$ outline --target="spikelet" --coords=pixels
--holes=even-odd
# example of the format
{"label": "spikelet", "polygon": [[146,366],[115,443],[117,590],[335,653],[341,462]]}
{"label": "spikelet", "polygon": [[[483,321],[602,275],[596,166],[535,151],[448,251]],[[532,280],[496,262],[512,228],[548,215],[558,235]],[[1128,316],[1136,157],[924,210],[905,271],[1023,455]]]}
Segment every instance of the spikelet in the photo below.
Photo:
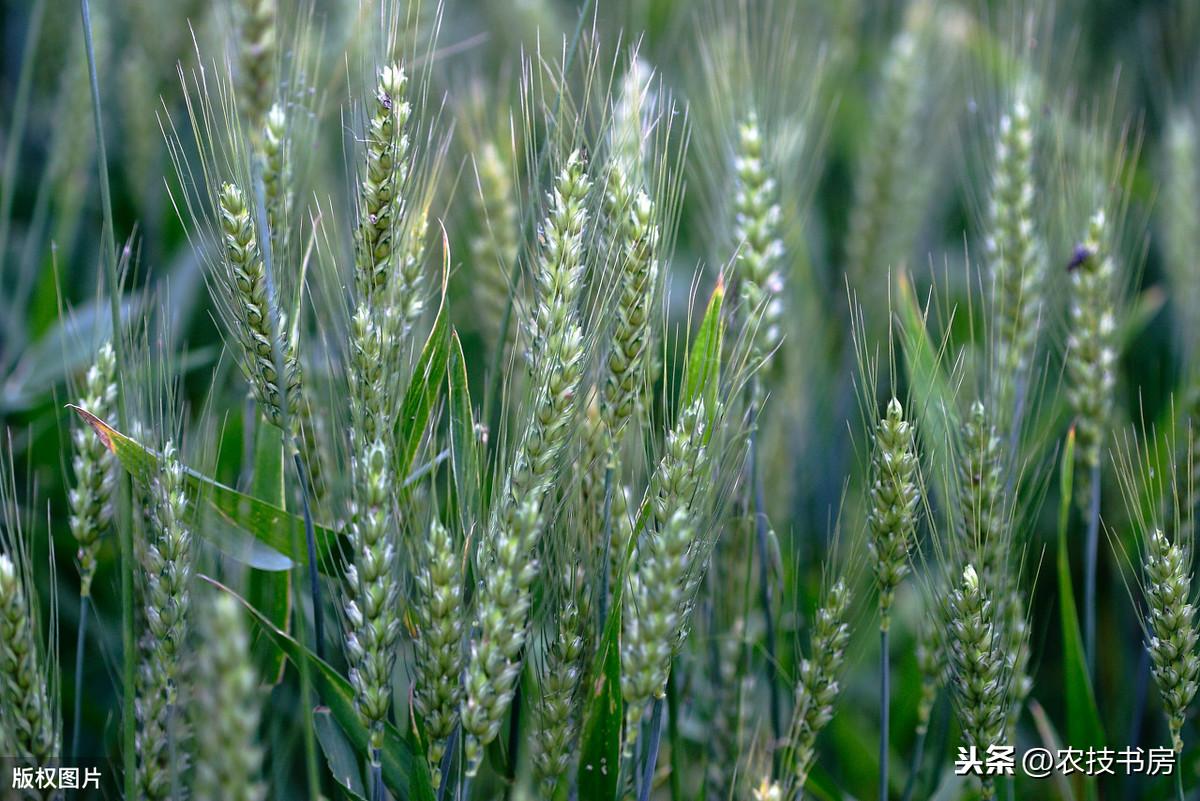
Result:
{"label": "spikelet", "polygon": [[259,801],[267,796],[261,779],[263,751],[256,740],[261,710],[260,692],[251,657],[249,636],[236,601],[230,595],[220,594],[210,600],[200,621],[203,645],[197,653],[193,694],[193,730],[195,734],[195,765],[191,796],[198,801]]}
{"label": "spikelet", "polygon": [[610,451],[619,441],[625,426],[636,410],[646,378],[646,356],[651,333],[650,323],[658,267],[657,252],[659,230],[654,218],[654,207],[649,195],[639,190],[626,213],[625,223],[619,227],[618,234],[621,250],[621,274],[615,324],[605,366],[605,379],[600,406]]}
{"label": "spikelet", "polygon": [[1034,135],[1027,87],[1023,82],[1018,88],[1012,107],[1000,120],[994,159],[994,171],[990,202],[989,234],[986,243],[993,293],[991,330],[994,337],[993,397],[995,409],[1003,420],[1014,411],[1014,388],[1029,380],[1029,370],[1037,342],[1045,276],[1045,259],[1034,225]]}
{"label": "spikelet", "polygon": [[784,248],[779,229],[781,214],[776,183],[770,175],[763,148],[763,136],[756,113],[751,113],[738,127],[737,147],[733,165],[735,181],[734,227],[739,275],[739,293],[744,319],[757,319],[754,335],[754,346],[758,357],[768,359],[780,341],[782,334],[784,276],[781,267],[784,255]]}
{"label": "spikelet", "polygon": [[183,753],[177,746],[173,749],[169,738],[178,701],[189,621],[191,565],[191,533],[186,522],[187,504],[184,487],[184,469],[172,444],[168,443],[163,448],[160,471],[149,491],[152,498],[151,535],[141,550],[144,577],[143,598],[146,626],[142,639],[142,659],[135,705],[140,726],[137,737],[138,763],[138,785],[146,798],[169,798],[172,788],[172,751]]}
{"label": "spikelet", "polygon": [[1161,530],[1155,530],[1144,542],[1144,589],[1146,600],[1146,625],[1147,645],[1168,724],[1173,749],[1178,753],[1183,751],[1182,729],[1200,677],[1200,661],[1196,649],[1198,637],[1195,606],[1192,602],[1192,587],[1191,548],[1180,542],[1171,542]]}
{"label": "spikelet", "polygon": [[302,373],[294,345],[287,333],[286,321],[278,306],[278,301],[270,289],[255,227],[242,190],[233,183],[225,183],[220,190],[219,205],[225,257],[228,304],[234,319],[234,332],[241,349],[240,364],[259,405],[275,425],[283,426],[280,387],[274,357],[275,342],[280,347],[286,383],[287,419],[293,435],[299,432],[302,420]]}
{"label": "spikelet", "polygon": [[847,617],[850,601],[850,594],[843,580],[839,579],[828,588],[822,605],[815,617],[811,646],[811,656],[802,660],[799,669],[795,705],[785,744],[785,759],[787,798],[793,798],[802,793],[814,762],[816,741],[820,733],[832,718],[834,706],[840,689],[839,678],[850,633]]}
{"label": "spikelet", "polygon": [[[88,426],[77,418],[73,421],[71,433],[74,453],[72,463],[76,483],[68,495],[70,510],[69,526],[78,546],[77,556],[80,575],[80,595],[84,598],[90,597],[90,590],[96,567],[96,556],[102,535],[111,521],[113,512],[112,499],[116,476],[112,454]],[[115,425],[117,392],[115,355],[111,344],[106,342],[98,350],[95,363],[88,369],[78,404],[102,420]]]}
{"label": "spikelet", "polygon": [[1113,402],[1116,355],[1116,330],[1114,300],[1115,265],[1109,249],[1110,244],[1105,213],[1098,210],[1092,217],[1085,240],[1076,253],[1078,263],[1071,272],[1070,327],[1067,345],[1068,398],[1076,420],[1077,452],[1081,465],[1090,470],[1099,467]]}
{"label": "spikelet", "polygon": [[912,425],[904,419],[902,405],[894,397],[888,404],[885,418],[880,421],[876,430],[868,519],[871,534],[869,548],[878,590],[882,630],[887,631],[890,625],[890,610],[896,589],[909,570],[909,550],[916,526],[916,512],[919,499],[918,468]]}
{"label": "spikelet", "polygon": [[417,597],[414,610],[419,634],[416,644],[416,660],[415,701],[421,712],[429,745],[429,759],[436,788],[441,784],[440,765],[446,750],[446,744],[457,723],[462,695],[461,676],[463,662],[462,643],[464,629],[462,557],[455,547],[450,531],[436,519],[432,524],[425,546],[424,559],[416,576]]}
{"label": "spikelet", "polygon": [[483,748],[495,738],[510,703],[521,666],[519,660],[526,640],[530,588],[537,575],[536,549],[543,525],[541,503],[553,479],[555,464],[573,428],[573,407],[582,375],[583,337],[576,308],[583,265],[584,232],[587,221],[586,203],[590,188],[581,154],[574,152],[557,178],[542,242],[538,272],[538,307],[533,329],[534,379],[536,383],[532,417],[519,445],[482,547],[481,577],[475,625],[478,634],[471,644],[466,673],[466,698],[462,713],[467,771],[472,776],[479,768]]}
{"label": "spikelet", "polygon": [[60,756],[61,743],[34,628],[31,603],[32,587],[28,587],[17,563],[7,553],[0,553],[0,722],[5,730],[0,735],[0,745],[7,753],[27,761],[36,766],[47,766]]}

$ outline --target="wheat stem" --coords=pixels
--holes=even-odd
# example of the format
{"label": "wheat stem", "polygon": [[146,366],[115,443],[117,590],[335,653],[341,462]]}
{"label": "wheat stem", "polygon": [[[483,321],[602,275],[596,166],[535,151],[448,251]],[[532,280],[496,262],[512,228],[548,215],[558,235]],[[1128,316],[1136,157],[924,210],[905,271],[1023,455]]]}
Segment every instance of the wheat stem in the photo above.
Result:
{"label": "wheat stem", "polygon": [[[123,471],[118,471],[117,502],[117,528],[120,557],[120,581],[122,649],[122,743],[125,797],[135,798],[137,787],[136,736],[136,720],[134,702],[137,658],[134,613],[133,574],[134,549],[133,545],[134,525],[130,481]],[[89,0],[79,0],[88,67],[104,225],[102,243],[106,272],[118,388],[117,397],[119,420],[128,421],[124,375],[128,365],[122,333],[121,288],[118,272],[113,211],[107,164],[107,154],[104,135]]]}

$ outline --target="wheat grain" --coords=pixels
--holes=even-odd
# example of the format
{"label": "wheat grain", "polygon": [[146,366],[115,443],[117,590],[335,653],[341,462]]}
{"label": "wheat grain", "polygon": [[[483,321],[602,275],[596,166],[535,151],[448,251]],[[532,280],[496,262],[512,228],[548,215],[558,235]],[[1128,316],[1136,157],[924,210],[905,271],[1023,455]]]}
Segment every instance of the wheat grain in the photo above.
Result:
{"label": "wheat grain", "polygon": [[782,335],[784,277],[781,266],[785,253],[779,229],[782,211],[778,202],[776,182],[770,175],[764,152],[762,131],[756,114],[752,113],[738,126],[737,148],[733,166],[735,182],[734,226],[739,274],[739,294],[744,319],[755,321],[753,333],[757,355],[768,362]]}
{"label": "wheat grain", "polygon": [[391,480],[392,466],[386,444],[377,439],[353,459],[354,508],[350,534],[353,552],[353,563],[346,571],[346,596],[345,615],[348,628],[346,648],[350,682],[355,692],[356,709],[369,734],[372,764],[379,765],[391,695],[391,673],[395,658],[395,646],[400,630],[398,603],[399,583],[395,574],[397,549]]}

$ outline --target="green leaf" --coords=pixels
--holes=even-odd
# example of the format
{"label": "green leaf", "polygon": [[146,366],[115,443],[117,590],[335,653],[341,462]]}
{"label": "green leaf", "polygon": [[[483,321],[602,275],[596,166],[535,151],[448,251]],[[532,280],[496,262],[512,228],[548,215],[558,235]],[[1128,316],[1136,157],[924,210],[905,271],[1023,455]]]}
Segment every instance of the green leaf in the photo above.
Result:
{"label": "green leaf", "polygon": [[[450,455],[456,493],[457,504],[461,515],[469,514],[477,508],[480,495],[480,474],[475,421],[468,383],[465,359],[457,332],[452,330],[448,379]],[[470,530],[469,520],[461,520],[463,531]]]}
{"label": "green leaf", "polygon": [[427,433],[429,422],[443,387],[448,368],[451,332],[445,298],[446,289],[444,272],[441,301],[433,326],[419,357],[402,403],[398,437],[397,471],[399,475],[409,475],[421,443]]}
{"label": "green leaf", "polygon": [[898,315],[905,361],[910,373],[909,388],[913,401],[909,411],[919,422],[918,429],[922,434],[922,442],[934,465],[940,469],[950,469],[951,459],[948,449],[960,428],[954,393],[942,367],[943,349],[936,347],[929,334],[925,313],[906,274],[900,273],[898,277]]}
{"label": "green leaf", "polygon": [[612,609],[609,615],[596,664],[600,667],[597,677],[589,685],[578,774],[579,801],[613,801],[617,797],[621,750],[621,734],[624,716],[623,701],[620,689],[620,592],[615,590]]}
{"label": "green leaf", "polygon": [[1068,551],[1068,529],[1072,499],[1074,463],[1075,433],[1073,428],[1068,434],[1062,457],[1060,484],[1061,493],[1058,526],[1058,542],[1057,565],[1063,647],[1064,677],[1067,713],[1067,740],[1075,748],[1103,747],[1105,739],[1085,658],[1074,597]]}
{"label": "green leaf", "polygon": [[[369,733],[358,716],[354,702],[354,692],[349,682],[327,663],[314,655],[309,649],[275,626],[258,610],[226,586],[206,576],[200,577],[238,600],[247,610],[256,624],[267,634],[294,664],[305,658],[313,669],[313,684],[318,695],[344,733],[349,744],[359,756],[365,760],[369,744]],[[411,738],[403,736],[391,723],[385,725],[385,741],[380,757],[384,784],[401,801],[435,801],[426,759],[413,748]]]}
{"label": "green leaf", "polygon": [[[189,486],[199,500],[198,506],[204,506],[252,536],[258,541],[299,564],[307,564],[303,519],[280,507],[237,491],[190,468],[185,468],[185,475]],[[152,450],[113,428],[86,410],[73,405],[67,405],[87,422],[134,480],[144,485],[149,483],[157,471],[158,455]],[[338,534],[318,524],[315,528],[319,568],[331,575]],[[198,532],[204,536],[207,532],[202,526]],[[293,548],[294,543],[300,543],[299,548]]]}
{"label": "green leaf", "polygon": [[317,738],[331,773],[342,788],[353,801],[365,801],[366,793],[359,760],[347,738],[332,716],[329,707],[318,707],[314,712],[313,719]]}
{"label": "green leaf", "polygon": [[716,402],[720,376],[720,364],[725,324],[722,314],[722,308],[725,291],[724,279],[720,277],[711,295],[703,318],[689,352],[683,398],[681,408],[686,409],[697,398],[703,396],[710,421],[716,413]]}
{"label": "green leaf", "polygon": [[[282,432],[274,426],[259,425],[255,429],[255,457],[253,479],[253,495],[286,509],[286,447]],[[291,612],[291,571],[271,572],[251,570],[247,577],[247,599],[281,630],[288,632]],[[283,678],[284,659],[281,652],[261,637],[255,644],[254,653],[262,677],[273,677],[272,684],[278,684]]]}

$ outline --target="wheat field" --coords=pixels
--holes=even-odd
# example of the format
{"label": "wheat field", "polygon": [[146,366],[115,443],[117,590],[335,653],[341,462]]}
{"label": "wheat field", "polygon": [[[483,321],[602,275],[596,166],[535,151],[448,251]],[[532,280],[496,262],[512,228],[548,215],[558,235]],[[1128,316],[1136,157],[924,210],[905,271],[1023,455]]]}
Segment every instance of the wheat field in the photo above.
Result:
{"label": "wheat field", "polygon": [[1200,680],[1195,541],[1200,489],[1200,7],[1193,2],[964,0],[11,0],[0,2],[0,682],[0,798],[655,801],[1182,800],[1200,796],[1195,696]]}

